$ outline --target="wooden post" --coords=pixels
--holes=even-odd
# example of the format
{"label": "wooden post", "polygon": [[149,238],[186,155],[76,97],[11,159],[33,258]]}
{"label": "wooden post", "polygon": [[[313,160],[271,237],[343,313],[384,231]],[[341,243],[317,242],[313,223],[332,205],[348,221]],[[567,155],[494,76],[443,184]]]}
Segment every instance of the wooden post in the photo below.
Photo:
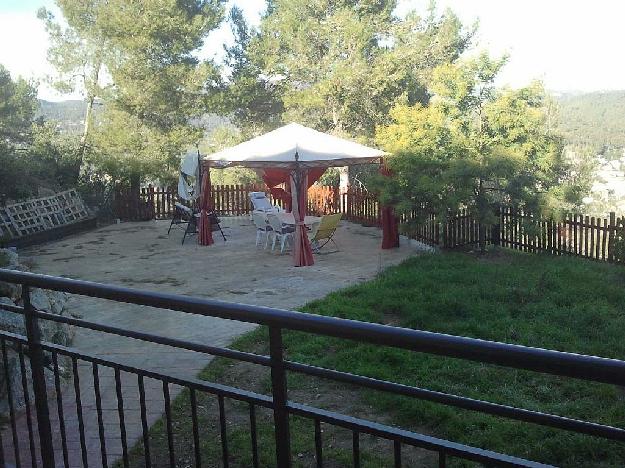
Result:
{"label": "wooden post", "polygon": [[607,227],[608,233],[608,239],[607,258],[609,262],[613,262],[617,259],[615,258],[616,254],[615,250],[616,228],[616,212],[610,212],[609,217],[609,223]]}
{"label": "wooden post", "polygon": [[498,219],[498,223],[492,225],[491,236],[491,240],[494,246],[501,246],[501,236],[502,212],[501,207],[495,208],[495,215]]}

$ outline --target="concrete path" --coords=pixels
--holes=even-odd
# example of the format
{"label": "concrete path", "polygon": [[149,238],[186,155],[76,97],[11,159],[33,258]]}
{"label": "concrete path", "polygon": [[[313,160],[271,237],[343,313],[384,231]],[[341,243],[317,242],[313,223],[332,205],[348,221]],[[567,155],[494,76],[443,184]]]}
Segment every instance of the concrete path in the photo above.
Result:
{"label": "concrete path", "polygon": [[[182,231],[174,229],[167,237],[169,222],[161,221],[114,225],[21,252],[22,258],[28,257],[37,272],[136,288],[290,309],[294,309],[331,292],[371,278],[387,266],[398,263],[415,252],[408,244],[393,250],[380,250],[381,231],[343,222],[337,233],[338,252],[317,255],[315,266],[300,268],[292,267],[290,255],[274,253],[254,246],[255,229],[247,218],[225,218],[227,243],[216,233],[214,246],[200,248],[193,237],[180,246]],[[77,296],[72,296],[67,304],[87,320],[217,346],[226,346],[236,337],[254,327],[250,324]],[[212,358],[207,355],[81,329],[76,332],[73,347],[112,360],[185,378],[194,377]],[[102,466],[91,364],[80,362],[79,373],[89,466]],[[122,455],[113,371],[102,367],[100,378],[107,456],[110,465]],[[122,373],[125,414],[129,448],[142,437],[136,376]],[[62,394],[71,466],[82,466],[76,405],[73,384],[64,386]],[[146,378],[147,415],[150,425],[164,412],[162,383]],[[25,417],[19,419],[21,466],[30,466]],[[2,433],[6,455],[11,461],[10,430]],[[57,412],[52,410],[53,429],[58,439],[60,435]],[[56,465],[63,467],[59,438]],[[172,400],[181,389],[174,386],[171,390]]]}

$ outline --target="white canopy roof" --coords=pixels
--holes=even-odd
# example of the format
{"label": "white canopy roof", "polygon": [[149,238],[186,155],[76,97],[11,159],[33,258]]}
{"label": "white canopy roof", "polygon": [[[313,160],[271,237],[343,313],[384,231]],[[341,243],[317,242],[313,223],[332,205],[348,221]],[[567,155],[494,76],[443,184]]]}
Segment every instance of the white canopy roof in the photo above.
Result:
{"label": "white canopy roof", "polygon": [[292,167],[296,161],[296,153],[301,167],[332,167],[377,162],[386,154],[382,151],[365,146],[358,143],[314,130],[296,123],[292,123],[240,144],[207,156],[204,159],[208,164],[215,167],[242,166],[255,168],[272,167]]}

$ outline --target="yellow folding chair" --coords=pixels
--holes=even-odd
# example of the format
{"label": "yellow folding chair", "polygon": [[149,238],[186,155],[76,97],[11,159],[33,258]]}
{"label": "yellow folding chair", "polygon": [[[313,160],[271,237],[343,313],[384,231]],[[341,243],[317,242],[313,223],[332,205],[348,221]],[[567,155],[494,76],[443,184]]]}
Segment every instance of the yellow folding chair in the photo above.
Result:
{"label": "yellow folding chair", "polygon": [[338,248],[338,246],[333,239],[335,233],[342,216],[341,212],[336,214],[326,215],[322,216],[320,221],[312,230],[309,234],[309,240],[314,251],[317,252],[329,242],[331,241]]}

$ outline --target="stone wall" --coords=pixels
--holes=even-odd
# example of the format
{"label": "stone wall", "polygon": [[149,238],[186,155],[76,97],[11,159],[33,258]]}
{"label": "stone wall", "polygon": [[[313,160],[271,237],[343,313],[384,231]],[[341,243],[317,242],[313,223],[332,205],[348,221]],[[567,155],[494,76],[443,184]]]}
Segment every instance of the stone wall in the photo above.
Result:
{"label": "stone wall", "polygon": [[[7,397],[7,388],[11,389],[16,410],[24,406],[24,395],[18,354],[14,343],[6,341],[8,369],[5,368],[0,355],[0,412],[4,413],[8,412]],[[17,305],[22,306],[21,286],[0,281],[0,329],[9,332],[25,336],[24,316],[2,309],[2,304]],[[38,310],[62,316],[71,315],[66,308],[67,297],[66,293],[31,288],[31,305]],[[41,337],[45,341],[67,346],[71,344],[73,333],[73,327],[52,321],[40,320]],[[20,264],[18,255],[15,251],[8,249],[0,249],[0,268],[5,268],[22,271],[28,271],[28,268]],[[26,373],[32,402],[32,390],[29,358],[26,354],[25,359]],[[49,387],[53,387],[53,372],[47,368],[46,377]],[[64,359],[59,359],[59,363],[62,368],[66,367]],[[46,363],[52,362],[49,355]]]}

